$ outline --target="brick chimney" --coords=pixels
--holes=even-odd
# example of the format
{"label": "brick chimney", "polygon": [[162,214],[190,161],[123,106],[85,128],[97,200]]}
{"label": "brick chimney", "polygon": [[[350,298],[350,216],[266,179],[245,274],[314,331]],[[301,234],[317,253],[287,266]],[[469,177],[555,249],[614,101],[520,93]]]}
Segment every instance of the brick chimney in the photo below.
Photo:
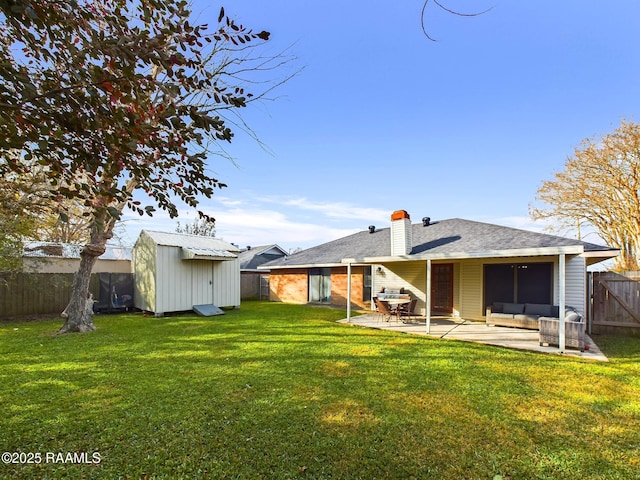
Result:
{"label": "brick chimney", "polygon": [[391,256],[402,255],[406,255],[410,253],[412,249],[411,226],[410,215],[404,210],[396,210],[391,216]]}

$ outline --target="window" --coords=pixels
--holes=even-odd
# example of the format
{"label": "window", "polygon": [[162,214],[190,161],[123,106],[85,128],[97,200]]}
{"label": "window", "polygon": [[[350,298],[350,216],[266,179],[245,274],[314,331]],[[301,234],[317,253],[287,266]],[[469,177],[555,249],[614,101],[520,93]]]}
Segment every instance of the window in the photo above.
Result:
{"label": "window", "polygon": [[484,294],[485,308],[495,302],[514,303],[529,303],[552,304],[552,285],[553,263],[528,263],[526,264],[487,264],[484,268]]}
{"label": "window", "polygon": [[313,268],[309,270],[309,302],[326,303],[331,303],[331,268]]}
{"label": "window", "polygon": [[372,266],[363,266],[363,301],[372,301]]}

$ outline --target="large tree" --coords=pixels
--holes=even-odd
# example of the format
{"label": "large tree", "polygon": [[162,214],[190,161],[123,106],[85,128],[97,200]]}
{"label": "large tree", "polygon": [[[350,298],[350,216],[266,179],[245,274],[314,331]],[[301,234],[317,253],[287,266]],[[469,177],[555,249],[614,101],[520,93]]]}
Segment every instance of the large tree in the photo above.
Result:
{"label": "large tree", "polygon": [[566,160],[564,171],[556,173],[553,180],[544,181],[537,192],[537,199],[545,203],[546,207],[530,209],[533,218],[551,220],[559,226],[570,227],[593,227],[608,244],[621,250],[617,267],[623,270],[640,270],[640,125],[622,120],[620,126],[613,132],[598,138],[584,140],[571,157]]}
{"label": "large tree", "polygon": [[[233,133],[229,125],[243,124],[234,113],[278,84],[277,79],[269,84],[261,74],[278,68],[284,60],[280,57],[263,57],[254,49],[269,39],[268,31],[255,32],[233,21],[221,8],[216,27],[192,23],[189,3],[184,0],[0,0],[0,178],[25,175],[35,160],[43,167],[54,202],[72,198],[90,211],[90,240],[82,251],[80,266],[74,280],[72,298],[66,310],[68,317],[60,332],[94,330],[88,293],[90,273],[98,256],[102,254],[122,211],[127,207],[141,214],[152,214],[154,206],[142,204],[133,193],[141,191],[174,218],[177,214],[177,200],[196,208],[199,196],[209,197],[223,184],[209,174],[207,164],[208,155],[223,150],[218,143],[231,141]],[[245,91],[249,81],[256,92]],[[8,151],[21,153],[17,156],[6,156]]]}

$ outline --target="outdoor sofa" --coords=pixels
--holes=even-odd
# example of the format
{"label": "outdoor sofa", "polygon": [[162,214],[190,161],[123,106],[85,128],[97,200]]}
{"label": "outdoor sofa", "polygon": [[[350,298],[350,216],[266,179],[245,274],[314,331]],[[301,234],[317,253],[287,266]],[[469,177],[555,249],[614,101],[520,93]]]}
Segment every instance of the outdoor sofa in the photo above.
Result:
{"label": "outdoor sofa", "polygon": [[527,303],[507,303],[497,302],[486,309],[486,321],[487,325],[514,327],[539,330],[539,317],[547,317],[558,318],[558,313],[559,307],[555,305]]}
{"label": "outdoor sofa", "polygon": [[[559,345],[559,307],[554,305],[526,303],[520,304],[496,302],[486,309],[486,325],[514,327],[539,330],[539,337],[540,345]],[[572,307],[566,305],[564,322],[565,326],[565,346],[584,350],[584,338],[585,326],[582,316]]]}

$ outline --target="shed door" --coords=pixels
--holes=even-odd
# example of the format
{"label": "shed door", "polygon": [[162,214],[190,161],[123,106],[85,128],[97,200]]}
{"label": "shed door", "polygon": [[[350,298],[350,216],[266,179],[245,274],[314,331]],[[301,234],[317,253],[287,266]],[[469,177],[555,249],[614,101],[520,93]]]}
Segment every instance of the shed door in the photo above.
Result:
{"label": "shed door", "polygon": [[199,260],[194,260],[189,262],[192,264],[192,282],[191,289],[192,305],[213,304],[213,266],[211,261]]}

